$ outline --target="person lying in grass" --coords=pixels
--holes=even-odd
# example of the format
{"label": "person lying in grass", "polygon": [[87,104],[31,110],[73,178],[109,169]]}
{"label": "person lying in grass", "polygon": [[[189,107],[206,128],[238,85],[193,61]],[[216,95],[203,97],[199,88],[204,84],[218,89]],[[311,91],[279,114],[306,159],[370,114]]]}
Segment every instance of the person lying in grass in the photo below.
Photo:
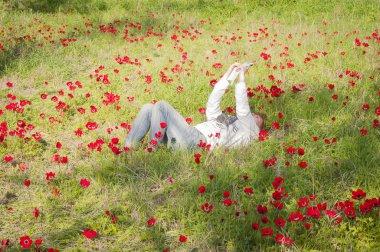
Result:
{"label": "person lying in grass", "polygon": [[[249,144],[253,140],[258,139],[259,133],[264,127],[265,116],[259,113],[251,113],[247,95],[247,90],[245,82],[245,72],[248,70],[249,64],[242,64],[236,63],[231,65],[227,71],[215,85],[207,103],[206,112],[207,121],[191,127],[185,120],[171,105],[164,101],[159,101],[154,104],[145,104],[137,115],[132,128],[125,140],[125,148],[135,148],[150,130],[149,137],[150,145],[157,146],[165,144],[169,147],[177,149],[184,148],[193,149],[199,147],[204,147],[211,149],[222,146],[230,148]],[[238,82],[235,87],[236,111],[236,116],[228,116],[222,113],[220,107],[220,103],[223,95],[230,84],[232,84],[238,75]]]}

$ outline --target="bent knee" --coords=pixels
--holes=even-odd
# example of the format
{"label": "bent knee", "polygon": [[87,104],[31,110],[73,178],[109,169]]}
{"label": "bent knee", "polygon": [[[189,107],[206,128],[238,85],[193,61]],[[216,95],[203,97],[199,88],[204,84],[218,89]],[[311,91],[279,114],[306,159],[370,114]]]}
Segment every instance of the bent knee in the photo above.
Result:
{"label": "bent knee", "polygon": [[169,105],[166,101],[162,100],[159,101],[154,104],[154,105],[158,107],[165,106]]}
{"label": "bent knee", "polygon": [[141,109],[141,110],[145,110],[149,111],[152,110],[152,109],[154,105],[150,103],[146,103],[148,104],[144,104],[142,108]]}
{"label": "bent knee", "polygon": [[164,109],[170,107],[170,104],[165,101],[161,100],[162,101],[159,101],[154,104],[154,108],[158,110]]}

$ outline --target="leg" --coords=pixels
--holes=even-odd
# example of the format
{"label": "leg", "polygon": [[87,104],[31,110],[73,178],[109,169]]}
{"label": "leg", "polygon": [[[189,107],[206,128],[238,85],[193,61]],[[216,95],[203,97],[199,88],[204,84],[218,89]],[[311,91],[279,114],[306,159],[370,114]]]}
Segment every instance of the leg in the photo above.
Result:
{"label": "leg", "polygon": [[149,130],[151,126],[151,118],[153,106],[153,104],[145,104],[140,111],[135,119],[131,130],[127,136],[125,142],[124,146],[133,147],[135,147],[138,143],[140,141],[143,139]]}
{"label": "leg", "polygon": [[[188,124],[185,120],[172,106],[167,103],[163,101],[158,101],[154,106],[152,110],[151,125],[151,130],[149,136],[150,140],[157,140],[158,144],[163,143],[166,137],[168,144],[168,146],[172,145],[173,147],[186,148],[192,148],[197,145],[202,138],[202,134],[196,129]],[[166,127],[162,128],[160,123],[166,123]],[[161,138],[157,138],[156,135],[161,135]]]}

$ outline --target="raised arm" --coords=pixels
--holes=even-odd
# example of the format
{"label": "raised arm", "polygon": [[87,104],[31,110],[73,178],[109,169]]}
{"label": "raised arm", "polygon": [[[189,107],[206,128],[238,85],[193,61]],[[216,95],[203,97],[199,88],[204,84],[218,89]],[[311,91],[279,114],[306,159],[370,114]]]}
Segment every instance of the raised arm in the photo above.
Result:
{"label": "raised arm", "polygon": [[227,71],[220,80],[216,83],[212,92],[209,97],[207,104],[206,111],[206,116],[208,121],[216,119],[222,112],[220,108],[220,103],[225,92],[228,87],[229,83],[227,79],[229,75],[230,75],[234,68],[239,66],[239,62],[231,65]]}
{"label": "raised arm", "polygon": [[247,93],[247,88],[245,83],[244,70],[244,69],[240,71],[239,76],[238,82],[235,87],[236,110],[236,113],[239,120],[248,128],[252,131],[259,132],[259,129],[252,115],[249,105]]}

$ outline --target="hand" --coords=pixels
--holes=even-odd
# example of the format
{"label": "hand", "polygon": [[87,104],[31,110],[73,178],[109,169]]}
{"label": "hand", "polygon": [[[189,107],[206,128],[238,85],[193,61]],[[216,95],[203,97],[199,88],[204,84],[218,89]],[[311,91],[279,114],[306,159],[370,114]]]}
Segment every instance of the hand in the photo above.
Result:
{"label": "hand", "polygon": [[232,72],[236,67],[240,67],[240,63],[237,62],[237,63],[232,64],[227,71],[223,76],[223,77],[227,78]]}

